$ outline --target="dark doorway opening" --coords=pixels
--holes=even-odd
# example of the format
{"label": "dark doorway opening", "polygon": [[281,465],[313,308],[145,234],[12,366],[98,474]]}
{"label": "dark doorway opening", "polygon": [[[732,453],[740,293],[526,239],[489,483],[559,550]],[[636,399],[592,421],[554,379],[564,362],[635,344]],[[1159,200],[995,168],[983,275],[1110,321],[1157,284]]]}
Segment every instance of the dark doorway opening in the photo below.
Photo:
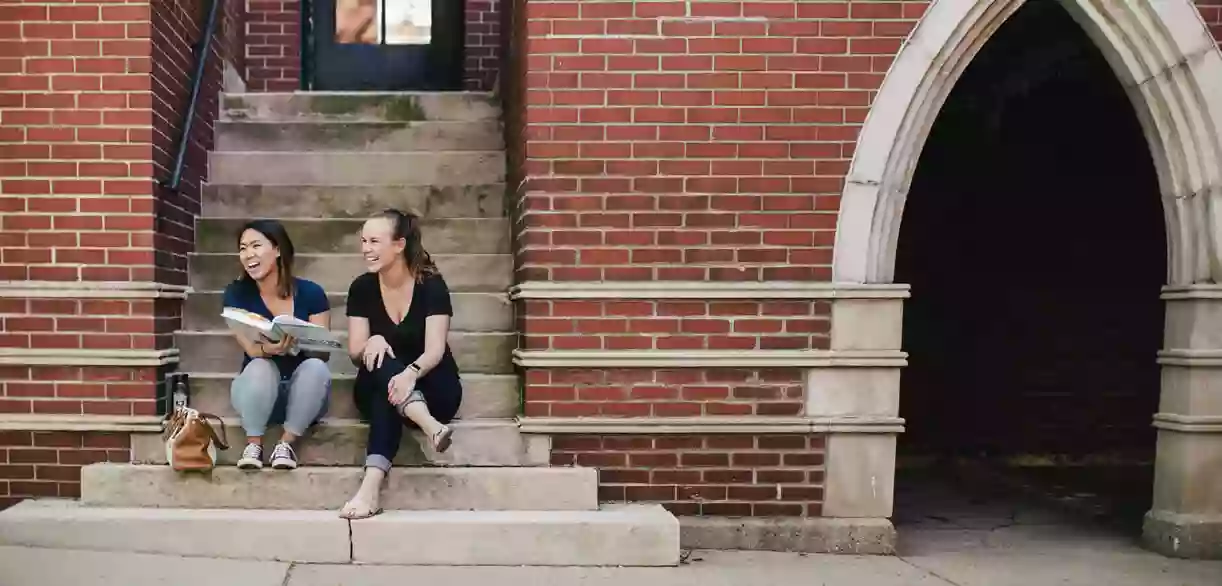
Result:
{"label": "dark doorway opening", "polygon": [[[1165,227],[1156,170],[1133,107],[1101,52],[1058,2],[1027,2],[991,38],[954,87],[926,142],[904,209],[896,262],[896,282],[911,284],[912,298],[905,304],[904,345],[910,360],[902,375],[901,410],[908,429],[900,438],[895,520],[902,537],[905,524],[923,525],[957,515],[953,509],[966,503],[1013,503],[1026,499],[1119,524],[1135,536],[1150,502],[1155,431],[1150,424],[1160,396],[1157,354],[1162,342],[1163,306],[1159,297],[1166,273]],[[930,496],[945,490],[962,492],[959,499]]]}
{"label": "dark doorway opening", "polygon": [[463,89],[465,25],[465,0],[302,0],[303,25],[308,31],[303,36],[303,76],[308,90],[323,91],[453,91]]}

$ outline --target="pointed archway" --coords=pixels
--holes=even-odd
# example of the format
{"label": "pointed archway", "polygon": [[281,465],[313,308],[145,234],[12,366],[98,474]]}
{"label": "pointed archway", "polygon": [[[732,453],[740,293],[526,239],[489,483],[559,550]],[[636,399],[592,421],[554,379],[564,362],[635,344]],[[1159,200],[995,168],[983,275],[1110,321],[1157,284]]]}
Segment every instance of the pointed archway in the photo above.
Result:
{"label": "pointed archway", "polygon": [[[1148,545],[1171,556],[1222,557],[1222,400],[1216,391],[1222,384],[1222,288],[1222,265],[1219,261],[1219,231],[1222,221],[1222,54],[1191,0],[1161,0],[1150,2],[1099,2],[1095,0],[1059,0],[1102,51],[1135,108],[1158,173],[1167,237],[1167,324],[1161,356],[1162,382],[1160,410],[1153,418],[1159,434],[1153,509],[1147,516],[1145,534]],[[842,197],[833,270],[838,283],[893,283],[899,228],[913,173],[932,125],[956,80],[991,35],[1025,0],[935,0],[890,69],[863,128]]]}

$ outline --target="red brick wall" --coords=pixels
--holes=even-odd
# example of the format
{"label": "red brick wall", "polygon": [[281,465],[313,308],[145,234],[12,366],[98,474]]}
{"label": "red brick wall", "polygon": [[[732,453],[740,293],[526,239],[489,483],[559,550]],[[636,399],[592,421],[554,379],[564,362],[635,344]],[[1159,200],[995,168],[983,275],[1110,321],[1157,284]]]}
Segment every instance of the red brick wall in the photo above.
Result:
{"label": "red brick wall", "polygon": [[[261,92],[295,91],[300,88],[301,64],[301,0],[250,0],[247,34],[247,62],[250,91]],[[501,44],[501,0],[464,0],[466,17],[465,62],[465,85],[467,90],[492,91],[499,69],[498,50]]]}
{"label": "red brick wall", "polygon": [[619,435],[560,436],[553,441],[552,464],[592,466],[600,469],[600,501],[641,501],[658,502],[677,515],[771,516],[818,516],[822,512],[825,437],[818,435],[737,435],[677,435],[655,436]]}
{"label": "red brick wall", "polygon": [[11,505],[27,497],[80,497],[80,466],[100,462],[126,462],[130,460],[130,440],[126,433],[78,433],[56,432],[0,431],[0,507]]}
{"label": "red brick wall", "polygon": [[465,77],[466,89],[476,91],[489,91],[493,89],[501,66],[500,59],[502,12],[502,0],[466,0]]}
{"label": "red brick wall", "polygon": [[[0,5],[0,214],[0,281],[62,281],[68,290],[82,281],[185,283],[185,253],[189,251],[191,216],[198,208],[195,192],[205,170],[203,154],[208,146],[221,60],[214,58],[189,161],[185,194],[174,196],[157,187],[156,180],[166,178],[181,122],[193,44],[198,37],[205,2],[165,3],[136,0],[96,3],[55,0]],[[0,296],[0,347],[8,349],[153,350],[170,349],[180,310],[178,301],[111,298],[16,298]],[[0,367],[0,414],[155,415],[158,383],[165,378],[162,367],[64,367],[15,365]],[[71,467],[90,461],[128,459],[126,434],[35,432],[5,432],[0,438],[0,496],[8,502],[27,496],[75,496],[77,473]],[[232,54],[241,38],[231,34],[212,51]],[[220,32],[231,31],[242,16],[230,5]]]}
{"label": "red brick wall", "polygon": [[246,58],[248,85],[249,91],[262,92],[293,91],[299,89],[301,72],[300,43],[301,29],[300,0],[249,0],[246,33]]}
{"label": "red brick wall", "polygon": [[0,7],[0,114],[3,160],[0,164],[0,230],[0,279],[68,280],[150,280],[152,276],[152,199],[149,112],[149,12],[143,0],[90,5],[65,0],[36,4],[6,4]]}
{"label": "red brick wall", "polygon": [[1215,39],[1222,43],[1222,3],[1217,0],[1196,0],[1196,4],[1205,22],[1212,32]]}
{"label": "red brick wall", "polygon": [[829,280],[839,196],[861,123],[898,47],[924,10],[925,1],[863,3],[809,2],[692,2],[676,2],[539,2],[527,4],[530,45],[527,103],[529,193],[525,198],[522,280]]}
{"label": "red brick wall", "polygon": [[[644,300],[540,300],[526,302],[526,313],[532,318],[524,323],[522,348],[529,350],[650,350],[726,350],[827,348],[830,329],[830,305],[827,301],[683,300],[652,301]],[[606,257],[631,255],[641,257],[657,253],[620,249],[607,251]],[[547,251],[528,250],[523,255],[528,261]],[[558,232],[552,232],[553,241],[558,240]],[[677,259],[683,251],[675,250],[674,255]],[[596,271],[598,267],[582,267]]]}
{"label": "red brick wall", "polygon": [[800,369],[677,369],[671,370],[637,369],[604,370],[594,369],[531,369],[525,378],[528,391],[527,416],[581,417],[586,416],[622,417],[686,417],[739,415],[794,416],[800,413],[803,400],[802,374]]}
{"label": "red brick wall", "polygon": [[[514,39],[528,51],[523,115],[526,157],[521,171],[528,183],[517,205],[520,281],[748,281],[829,279],[840,193],[861,124],[898,47],[925,9],[926,2],[526,2],[524,39]],[[603,499],[661,502],[679,514],[818,516],[822,497],[823,436],[743,435],[557,437],[554,461],[600,465]],[[637,301],[527,300],[520,308],[524,347],[536,350],[615,349],[795,350],[828,348],[831,307],[825,302],[757,299]],[[530,368],[526,371],[525,410],[530,416],[692,417],[714,415],[792,416],[801,413],[802,381],[800,369],[762,370],[720,368],[581,370]]]}
{"label": "red brick wall", "polygon": [[[181,182],[177,191],[158,189],[156,215],[158,219],[156,239],[158,282],[186,284],[187,256],[194,247],[194,218],[200,213],[200,187],[207,174],[207,154],[213,143],[213,121],[217,115],[225,60],[234,61],[245,52],[239,44],[243,39],[234,32],[243,28],[244,15],[239,9],[242,3],[224,2],[206,61],[203,80],[191,129]],[[195,48],[206,26],[211,0],[191,0],[186,2],[154,3],[152,19],[152,39],[153,65],[152,77],[153,151],[155,176],[164,182],[172,176],[189,105],[192,79],[197,63]]]}

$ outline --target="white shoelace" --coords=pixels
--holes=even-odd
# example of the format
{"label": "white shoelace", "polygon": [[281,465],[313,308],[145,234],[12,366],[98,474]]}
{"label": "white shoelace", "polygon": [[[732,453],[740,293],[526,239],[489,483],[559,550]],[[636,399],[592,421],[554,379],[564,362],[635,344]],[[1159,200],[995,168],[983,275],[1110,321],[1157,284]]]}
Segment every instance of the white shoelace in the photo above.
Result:
{"label": "white shoelace", "polygon": [[250,459],[259,460],[262,455],[262,447],[257,444],[247,444],[242,453],[242,459]]}
{"label": "white shoelace", "polygon": [[295,461],[296,459],[294,451],[290,445],[286,443],[280,443],[273,449],[272,459],[286,458]]}

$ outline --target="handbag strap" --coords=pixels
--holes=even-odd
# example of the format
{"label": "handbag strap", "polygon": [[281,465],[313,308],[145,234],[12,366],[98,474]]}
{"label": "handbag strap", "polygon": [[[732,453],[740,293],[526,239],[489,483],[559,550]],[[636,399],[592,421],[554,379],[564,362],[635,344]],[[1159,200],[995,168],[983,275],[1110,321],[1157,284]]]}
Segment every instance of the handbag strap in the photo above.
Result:
{"label": "handbag strap", "polygon": [[[201,421],[205,423],[211,437],[212,441],[216,443],[221,450],[225,450],[229,449],[224,422],[219,416],[209,413],[199,412],[198,416]],[[208,419],[213,419],[217,422],[216,426],[206,424]],[[220,436],[219,438],[215,429],[219,427],[220,431]]]}

